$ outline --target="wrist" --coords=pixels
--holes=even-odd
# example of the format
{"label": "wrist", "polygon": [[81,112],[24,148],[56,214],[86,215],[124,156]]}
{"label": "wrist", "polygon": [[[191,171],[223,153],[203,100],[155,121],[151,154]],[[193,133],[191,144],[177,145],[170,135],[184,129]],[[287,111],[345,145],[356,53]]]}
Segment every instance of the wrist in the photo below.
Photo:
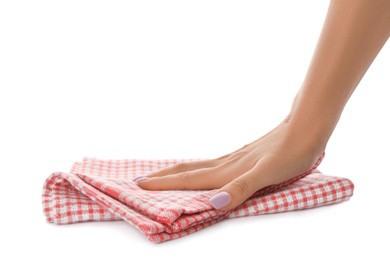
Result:
{"label": "wrist", "polygon": [[341,115],[343,106],[339,104],[334,104],[329,100],[323,97],[319,99],[314,98],[319,95],[309,94],[301,87],[294,100],[290,111],[282,123],[288,125],[289,131],[294,136],[300,136],[300,139],[315,151],[319,149],[321,153],[325,150],[327,143],[335,128]]}
{"label": "wrist", "polygon": [[288,128],[288,135],[287,140],[295,140],[304,151],[305,153],[309,153],[314,155],[314,157],[318,157],[325,151],[327,143],[330,137],[329,131],[329,127],[324,124],[318,123],[318,121],[321,121],[320,118],[317,119],[313,122],[307,121],[291,113],[289,113],[282,122],[283,125]]}

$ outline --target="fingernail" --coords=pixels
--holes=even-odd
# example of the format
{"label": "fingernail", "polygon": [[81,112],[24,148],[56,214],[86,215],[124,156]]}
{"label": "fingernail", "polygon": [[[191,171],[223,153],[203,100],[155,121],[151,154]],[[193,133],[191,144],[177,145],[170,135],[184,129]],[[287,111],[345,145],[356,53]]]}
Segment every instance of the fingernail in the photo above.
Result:
{"label": "fingernail", "polygon": [[210,200],[210,202],[215,209],[219,209],[222,208],[227,205],[231,202],[231,198],[229,194],[228,193],[223,191],[213,196]]}
{"label": "fingernail", "polygon": [[150,178],[143,176],[139,177],[136,178],[132,180],[137,184],[140,182],[148,180]]}
{"label": "fingernail", "polygon": [[145,176],[139,176],[131,180],[135,182],[137,180]]}

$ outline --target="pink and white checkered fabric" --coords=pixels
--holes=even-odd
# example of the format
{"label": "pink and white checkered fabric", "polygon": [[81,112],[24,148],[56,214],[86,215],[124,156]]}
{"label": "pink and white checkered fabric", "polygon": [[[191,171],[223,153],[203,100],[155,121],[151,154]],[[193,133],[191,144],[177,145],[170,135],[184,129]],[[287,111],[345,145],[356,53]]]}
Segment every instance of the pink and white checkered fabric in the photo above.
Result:
{"label": "pink and white checkered fabric", "polygon": [[217,190],[181,190],[155,191],[143,190],[134,183],[131,179],[177,163],[192,160],[137,160],[133,159],[111,160],[102,160],[94,158],[85,158],[80,162],[74,163],[70,173],[56,172],[50,175],[45,182],[43,189],[42,200],[44,211],[47,221],[59,224],[67,224],[86,221],[103,221],[123,219],[145,234],[147,238],[153,242],[158,243],[182,237],[204,228],[224,219],[304,209],[340,202],[348,199],[353,195],[354,184],[349,179],[324,175],[316,168],[322,160],[323,154],[314,166],[308,171],[294,179],[280,184],[266,187],[257,192],[241,205],[230,211],[226,212],[215,210],[208,200],[216,194]]}

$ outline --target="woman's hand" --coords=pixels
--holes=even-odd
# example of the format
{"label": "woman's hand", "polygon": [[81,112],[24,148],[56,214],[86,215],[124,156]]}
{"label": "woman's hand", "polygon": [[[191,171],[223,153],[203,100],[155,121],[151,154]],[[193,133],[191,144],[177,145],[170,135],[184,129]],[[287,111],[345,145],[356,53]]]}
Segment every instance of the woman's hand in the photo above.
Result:
{"label": "woman's hand", "polygon": [[286,119],[266,135],[234,152],[215,159],[180,163],[134,180],[141,188],[149,190],[170,190],[174,189],[185,190],[219,189],[217,193],[210,201],[214,208],[222,210],[229,210],[241,204],[258,190],[266,186],[283,182],[304,173],[313,166],[321,155],[325,147],[320,146],[311,136],[311,129],[302,127],[296,128]]}
{"label": "woman's hand", "polygon": [[150,190],[185,189],[219,189],[219,191],[210,201],[215,208],[223,210],[229,210],[239,205],[258,190],[266,186],[286,181],[299,175],[310,169],[322,154],[333,131],[349,98],[374,59],[389,37],[390,33],[390,1],[386,0],[365,1],[361,0],[347,0],[345,1],[331,1],[325,22],[311,62],[303,84],[295,99],[290,115],[281,123],[266,135],[234,152],[216,159],[183,163],[150,174],[148,179],[144,177],[133,180],[141,187]]}

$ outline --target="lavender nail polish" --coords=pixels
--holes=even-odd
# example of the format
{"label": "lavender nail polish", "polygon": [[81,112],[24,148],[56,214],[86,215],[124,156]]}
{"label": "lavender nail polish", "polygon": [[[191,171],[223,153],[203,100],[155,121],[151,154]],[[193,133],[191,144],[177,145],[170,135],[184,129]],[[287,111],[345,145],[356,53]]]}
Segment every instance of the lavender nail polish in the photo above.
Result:
{"label": "lavender nail polish", "polygon": [[215,209],[219,209],[222,208],[227,205],[230,204],[231,200],[231,199],[230,195],[226,192],[223,191],[213,196],[210,200],[210,202]]}
{"label": "lavender nail polish", "polygon": [[149,178],[145,176],[141,176],[143,177],[138,177],[132,180],[136,183],[137,184],[140,182],[148,180]]}
{"label": "lavender nail polish", "polygon": [[143,177],[145,176],[139,176],[133,179],[131,180],[135,182],[137,181],[137,180],[142,178]]}

